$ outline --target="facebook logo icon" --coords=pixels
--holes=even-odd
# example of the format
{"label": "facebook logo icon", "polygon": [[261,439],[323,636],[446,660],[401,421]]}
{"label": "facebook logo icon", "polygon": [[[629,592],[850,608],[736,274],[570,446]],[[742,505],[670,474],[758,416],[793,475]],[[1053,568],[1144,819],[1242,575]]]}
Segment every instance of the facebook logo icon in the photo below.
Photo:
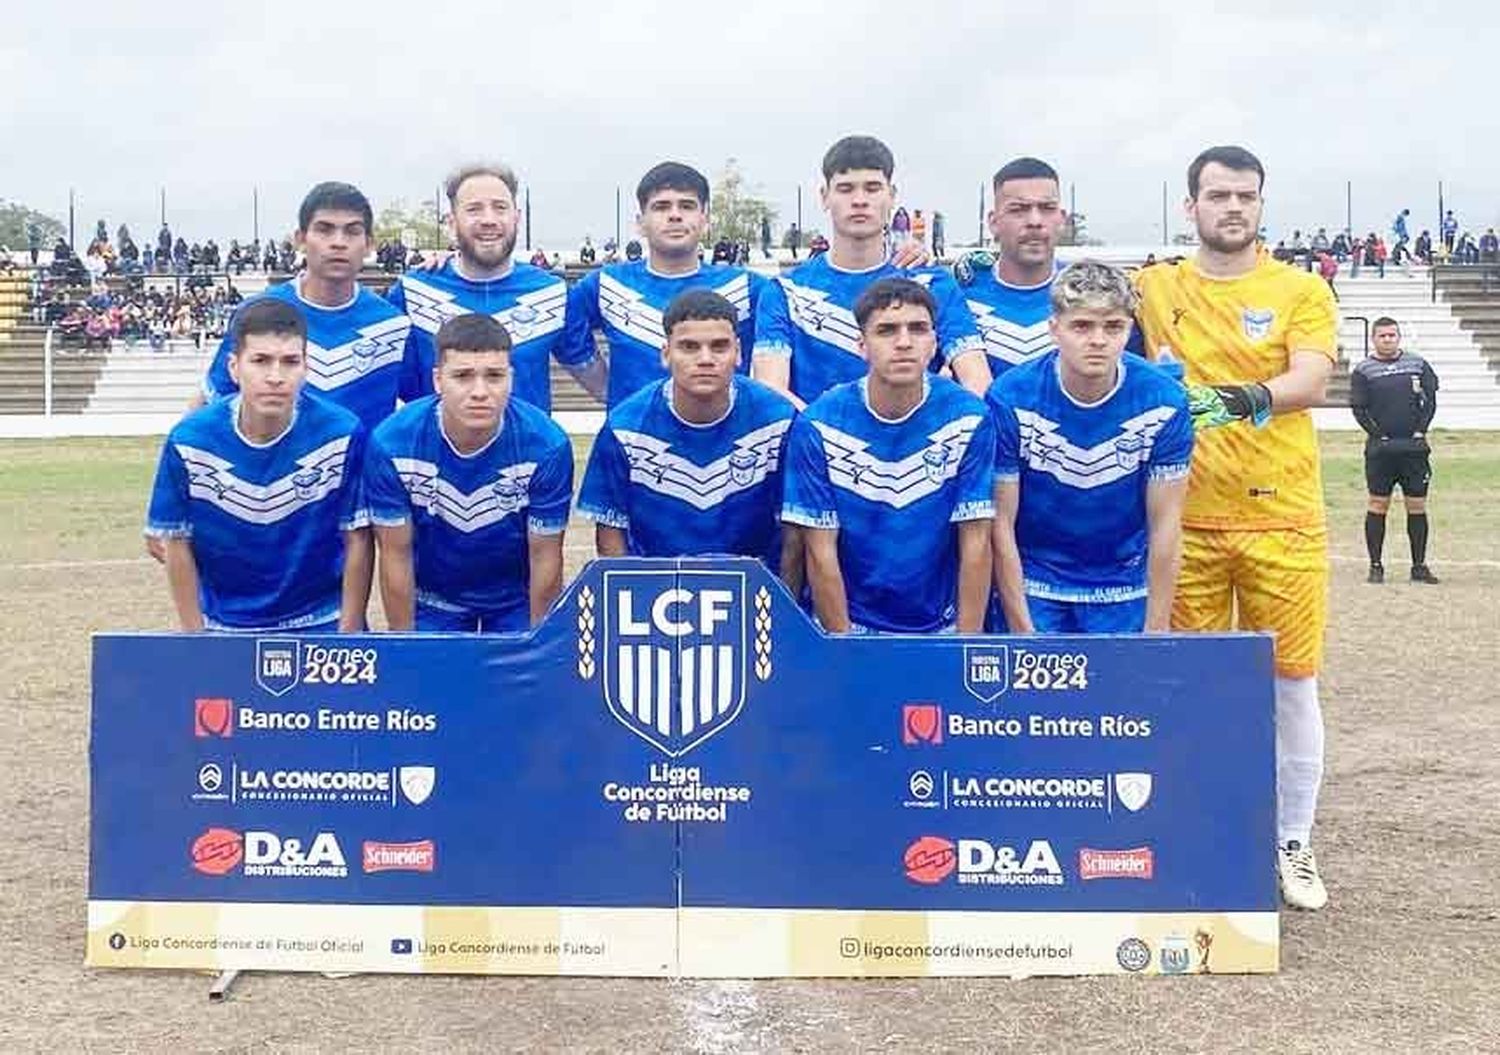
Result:
{"label": "facebook logo icon", "polygon": [[394,955],[410,955],[413,951],[413,941],[409,938],[396,938],[391,940],[390,945],[390,952]]}

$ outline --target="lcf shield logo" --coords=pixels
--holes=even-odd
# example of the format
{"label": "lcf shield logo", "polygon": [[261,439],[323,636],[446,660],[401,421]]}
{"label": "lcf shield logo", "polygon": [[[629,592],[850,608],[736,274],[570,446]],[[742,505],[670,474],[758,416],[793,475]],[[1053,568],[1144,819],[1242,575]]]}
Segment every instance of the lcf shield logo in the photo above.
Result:
{"label": "lcf shield logo", "polygon": [[301,665],[300,642],[295,639],[265,638],[256,641],[256,682],[265,691],[273,696],[284,695],[299,683]]}
{"label": "lcf shield logo", "polygon": [[1005,692],[1008,684],[1008,646],[979,646],[965,645],[964,650],[964,686],[969,693],[985,703],[992,702]]}
{"label": "lcf shield logo", "polygon": [[1114,774],[1114,787],[1116,796],[1121,805],[1130,812],[1137,812],[1146,805],[1150,798],[1153,787],[1153,778],[1150,773],[1138,772],[1123,772]]}
{"label": "lcf shield logo", "polygon": [[398,782],[404,796],[412,805],[421,805],[429,798],[435,786],[436,767],[412,765],[398,767]]}
{"label": "lcf shield logo", "polygon": [[746,682],[745,574],[713,571],[609,572],[603,577],[603,659],[605,699],[610,713],[623,725],[670,757],[680,757],[729,725],[743,710]]}

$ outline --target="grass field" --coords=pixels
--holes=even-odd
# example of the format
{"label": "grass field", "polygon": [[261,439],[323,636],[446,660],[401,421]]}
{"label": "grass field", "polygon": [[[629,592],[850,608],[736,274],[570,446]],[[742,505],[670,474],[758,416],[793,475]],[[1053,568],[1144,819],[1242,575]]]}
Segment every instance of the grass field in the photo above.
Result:
{"label": "grass field", "polygon": [[[0,442],[0,798],[6,830],[0,845],[0,926],[9,954],[0,960],[0,1052],[39,1050],[319,1051],[328,1050],[808,1051],[885,1049],[1164,1052],[1219,1050],[1297,1052],[1500,1051],[1500,618],[1495,599],[1500,583],[1500,434],[1446,434],[1435,437],[1432,562],[1444,584],[1421,588],[1405,582],[1406,545],[1399,505],[1389,521],[1386,587],[1363,584],[1363,487],[1357,438],[1335,434],[1323,440],[1334,570],[1328,668],[1323,677],[1329,760],[1316,843],[1333,901],[1322,914],[1283,916],[1283,973],[1260,978],[732,982],[267,976],[241,978],[229,1004],[206,1005],[207,978],[193,974],[86,971],[82,966],[87,839],[88,636],[92,630],[169,629],[170,611],[161,570],[142,556],[139,530],[159,440]],[[567,545],[570,574],[590,553],[591,533],[575,526]]]}

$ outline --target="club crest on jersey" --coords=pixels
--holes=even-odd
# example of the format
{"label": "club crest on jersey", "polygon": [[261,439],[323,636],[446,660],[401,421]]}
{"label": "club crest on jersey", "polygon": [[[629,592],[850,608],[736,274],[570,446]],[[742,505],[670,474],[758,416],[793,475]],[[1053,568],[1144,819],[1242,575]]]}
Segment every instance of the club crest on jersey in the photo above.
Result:
{"label": "club crest on jersey", "polygon": [[1132,471],[1139,465],[1144,448],[1144,439],[1139,433],[1128,432],[1116,438],[1114,446],[1116,461],[1119,467],[1127,471]]}
{"label": "club crest on jersey", "polygon": [[1249,340],[1258,342],[1266,339],[1269,335],[1275,320],[1275,312],[1270,309],[1255,309],[1247,308],[1242,311],[1242,324],[1245,335]]}
{"label": "club crest on jersey", "polygon": [[373,362],[378,349],[376,342],[367,338],[355,341],[351,348],[353,365],[358,373],[367,373]]}
{"label": "club crest on jersey", "polygon": [[539,317],[539,313],[534,307],[524,304],[518,304],[509,312],[509,324],[507,328],[515,341],[519,342],[529,338]]}
{"label": "club crest on jersey", "polygon": [[496,501],[497,506],[504,512],[513,512],[522,507],[525,503],[527,491],[524,485],[502,471],[500,477],[493,483],[492,488]]}
{"label": "club crest on jersey", "polygon": [[761,461],[761,455],[754,451],[743,448],[738,448],[729,455],[729,466],[731,478],[736,484],[747,485],[754,479],[754,475]]}
{"label": "club crest on jersey", "polygon": [[301,470],[294,474],[291,478],[297,497],[305,501],[310,500],[315,496],[317,486],[322,479],[322,471],[319,467],[313,466]]}
{"label": "club crest on jersey", "polygon": [[924,451],[923,456],[923,465],[927,476],[932,482],[937,483],[943,481],[950,454],[946,444],[935,444]]}
{"label": "club crest on jersey", "polygon": [[602,647],[605,701],[612,716],[634,734],[675,759],[730,725],[744,708],[746,685],[745,575],[741,572],[685,571],[605,572],[601,600],[603,622]]}
{"label": "club crest on jersey", "polygon": [[256,641],[255,680],[262,689],[271,695],[279,697],[297,686],[300,678],[301,664],[300,641],[288,638],[264,638]]}

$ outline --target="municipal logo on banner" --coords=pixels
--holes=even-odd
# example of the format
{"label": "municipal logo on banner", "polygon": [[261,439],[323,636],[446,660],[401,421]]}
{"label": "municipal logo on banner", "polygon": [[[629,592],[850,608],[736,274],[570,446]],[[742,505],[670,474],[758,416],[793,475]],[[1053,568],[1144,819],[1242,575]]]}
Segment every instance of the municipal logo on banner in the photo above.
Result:
{"label": "municipal logo on banner", "polygon": [[300,679],[301,661],[301,644],[297,639],[265,638],[256,641],[256,683],[270,695],[279,697],[296,687]]}
{"label": "municipal logo on banner", "polygon": [[1136,812],[1143,808],[1149,800],[1153,789],[1153,778],[1151,774],[1142,772],[1122,772],[1114,775],[1114,787],[1116,798],[1125,809],[1131,812]]}
{"label": "municipal logo on banner", "polygon": [[609,711],[620,723],[670,757],[682,756],[733,722],[744,707],[747,675],[746,660],[745,574],[738,572],[696,571],[610,572],[604,573],[602,594],[604,694]]}
{"label": "municipal logo on banner", "polygon": [[982,702],[992,702],[1005,692],[1008,685],[1008,646],[979,646],[965,645],[964,650],[964,684],[967,691]]}
{"label": "municipal logo on banner", "polygon": [[435,766],[401,766],[398,770],[398,780],[402,793],[411,804],[420,805],[427,801],[435,787]]}

